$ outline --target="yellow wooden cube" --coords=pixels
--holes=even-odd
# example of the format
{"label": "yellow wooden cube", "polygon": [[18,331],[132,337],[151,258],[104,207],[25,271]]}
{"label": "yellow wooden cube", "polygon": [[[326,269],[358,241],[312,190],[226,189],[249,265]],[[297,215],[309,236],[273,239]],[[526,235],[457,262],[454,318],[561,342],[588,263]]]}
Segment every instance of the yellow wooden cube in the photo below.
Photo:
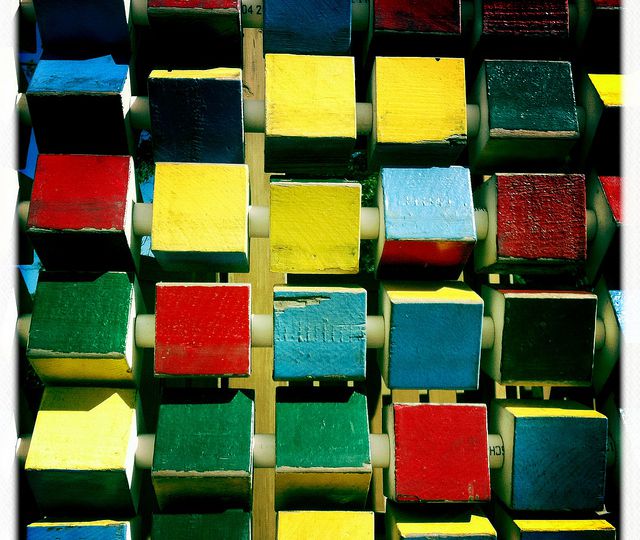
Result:
{"label": "yellow wooden cube", "polygon": [[313,56],[278,54],[268,54],[265,58],[265,104],[266,108],[265,129],[265,169],[270,172],[294,172],[311,170],[316,171],[318,167],[335,172],[344,171],[355,146],[356,136],[356,107],[354,58],[341,56]]}
{"label": "yellow wooden cube", "polygon": [[361,185],[356,183],[276,182],[271,184],[270,240],[271,246],[271,271],[276,272],[323,274],[356,274],[359,266]]}
{"label": "yellow wooden cube", "polygon": [[371,161],[383,165],[452,165],[467,144],[467,127],[465,73],[464,58],[454,58],[376,57],[374,64],[369,91],[369,98],[373,105],[373,128],[369,141],[369,153]]}
{"label": "yellow wooden cube", "polygon": [[161,266],[168,270],[197,270],[245,272],[249,269],[248,254],[249,249],[248,230],[249,174],[248,165],[189,163],[156,163],[152,228],[152,249]]}
{"label": "yellow wooden cube", "polygon": [[26,473],[38,504],[45,514],[63,510],[67,512],[100,511],[107,509],[113,513],[131,514],[135,511],[137,496],[137,484],[134,474],[134,462],[137,443],[136,430],[135,391],[130,389],[49,387],[45,389],[35,424],[25,467]]}
{"label": "yellow wooden cube", "polygon": [[374,517],[373,512],[364,511],[360,512],[350,511],[287,511],[278,513],[277,540],[334,540],[347,538],[351,540],[374,540]]}

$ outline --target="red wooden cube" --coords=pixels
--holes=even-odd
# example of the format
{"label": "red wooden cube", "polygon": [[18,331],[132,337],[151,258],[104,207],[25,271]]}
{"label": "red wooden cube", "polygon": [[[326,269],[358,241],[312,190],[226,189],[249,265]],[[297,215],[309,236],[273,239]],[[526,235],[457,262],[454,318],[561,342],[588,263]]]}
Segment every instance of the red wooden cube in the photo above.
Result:
{"label": "red wooden cube", "polygon": [[426,502],[447,501],[451,502],[486,501],[490,499],[490,481],[488,455],[487,409],[485,404],[394,404],[385,408],[385,429],[391,438],[391,460],[385,476],[385,495],[390,499],[400,502]]}
{"label": "red wooden cube", "polygon": [[249,284],[212,284],[158,283],[156,289],[155,369],[156,376],[250,376],[250,332],[251,310],[250,299],[251,293]]}

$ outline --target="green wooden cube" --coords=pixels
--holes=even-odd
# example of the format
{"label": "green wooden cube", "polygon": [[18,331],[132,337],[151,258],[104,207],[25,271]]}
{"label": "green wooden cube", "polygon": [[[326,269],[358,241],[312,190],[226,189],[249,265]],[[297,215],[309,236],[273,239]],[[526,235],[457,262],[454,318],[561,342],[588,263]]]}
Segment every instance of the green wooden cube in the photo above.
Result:
{"label": "green wooden cube", "polygon": [[277,400],[276,408],[276,508],[304,509],[326,504],[362,509],[366,500],[372,473],[370,453],[367,407],[365,395],[355,392],[340,398],[332,394],[330,402],[315,393],[306,391],[303,402]]}
{"label": "green wooden cube", "polygon": [[206,514],[157,514],[153,515],[151,535],[152,540],[207,540],[214,538],[221,540],[251,540],[251,514],[240,510],[228,510],[222,513]]}
{"label": "green wooden cube", "polygon": [[211,511],[212,505],[249,508],[251,500],[252,478],[252,440],[254,429],[254,402],[242,392],[237,392],[233,397],[217,403],[195,404],[164,404],[160,406],[151,476],[158,502],[162,511]]}

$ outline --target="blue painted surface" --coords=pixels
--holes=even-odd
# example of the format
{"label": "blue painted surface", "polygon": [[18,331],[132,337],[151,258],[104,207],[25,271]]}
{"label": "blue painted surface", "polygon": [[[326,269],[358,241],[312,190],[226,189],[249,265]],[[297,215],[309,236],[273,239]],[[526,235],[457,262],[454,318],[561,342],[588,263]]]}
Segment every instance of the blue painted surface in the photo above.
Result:
{"label": "blue painted surface", "polygon": [[624,303],[623,292],[620,290],[610,290],[609,293],[610,297],[621,331],[624,332]]}
{"label": "blue painted surface", "polygon": [[422,239],[455,240],[476,240],[476,233],[470,174],[468,169],[460,167],[437,168],[382,168],[380,175],[384,196],[385,234],[387,240]]}
{"label": "blue painted surface", "polygon": [[264,16],[264,54],[271,53],[344,55],[348,53],[351,45],[351,0],[266,0]]}
{"label": "blue painted surface", "polygon": [[324,292],[312,291],[274,291],[274,380],[290,380],[312,378],[317,380],[339,378],[352,380],[365,379],[366,336],[366,290],[355,289],[359,293],[328,291]]}
{"label": "blue painted surface", "polygon": [[517,510],[595,510],[601,508],[604,500],[604,489],[606,460],[607,422],[605,418],[548,417],[521,417],[515,419],[512,484],[512,509]]}
{"label": "blue painted surface", "polygon": [[28,89],[28,94],[45,93],[119,93],[123,90],[127,78],[128,66],[116,64],[110,55],[86,60],[41,60],[38,64]]}
{"label": "blue painted surface", "polygon": [[94,525],[68,526],[58,526],[44,527],[40,526],[34,527],[27,527],[27,540],[126,540],[127,536],[127,525],[123,523],[98,526]]}
{"label": "blue painted surface", "polygon": [[483,307],[482,303],[476,304],[446,303],[399,303],[392,306],[390,328],[389,373],[388,388],[441,389],[477,389],[478,383],[480,360]]}

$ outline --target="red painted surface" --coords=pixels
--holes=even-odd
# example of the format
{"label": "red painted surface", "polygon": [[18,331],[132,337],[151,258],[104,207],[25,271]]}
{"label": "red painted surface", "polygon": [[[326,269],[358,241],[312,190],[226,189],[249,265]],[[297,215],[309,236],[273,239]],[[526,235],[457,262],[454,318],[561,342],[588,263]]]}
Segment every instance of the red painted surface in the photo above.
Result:
{"label": "red painted surface", "polygon": [[474,248],[475,242],[433,241],[418,241],[400,240],[390,241],[385,241],[381,259],[381,265],[412,265],[417,267],[440,266],[454,266],[465,263]]}
{"label": "red painted surface", "polygon": [[58,230],[64,229],[77,230],[83,229],[114,230],[123,230],[124,225],[129,177],[130,158],[125,156],[62,155],[40,155],[37,163],[28,219],[28,227]]}
{"label": "red painted surface", "polygon": [[395,424],[395,467],[396,497],[398,501],[485,501],[490,499],[490,484],[488,454],[487,410],[485,405],[443,405],[429,404],[409,405],[395,404],[394,408]]}
{"label": "red painted surface", "polygon": [[583,175],[506,175],[497,175],[497,241],[498,257],[533,259],[547,258],[577,261],[586,259],[587,232],[586,227],[586,196],[585,179]]}
{"label": "red painted surface", "polygon": [[148,0],[148,8],[173,8],[196,9],[209,9],[213,10],[220,9],[232,9],[240,12],[240,0]]}
{"label": "red painted surface", "polygon": [[614,218],[617,223],[622,223],[622,202],[621,198],[622,182],[621,177],[605,176],[598,177],[599,178],[608,203]]}
{"label": "red painted surface", "polygon": [[461,34],[461,19],[460,0],[374,0],[375,30],[415,32],[446,34]]}
{"label": "red painted surface", "polygon": [[596,9],[601,8],[617,9],[621,7],[621,0],[593,0],[594,7],[596,7]]}
{"label": "red painted surface", "polygon": [[214,376],[237,375],[250,375],[250,285],[213,285],[157,284],[156,292],[155,373],[165,375],[209,375]]}
{"label": "red painted surface", "polygon": [[569,36],[569,11],[568,0],[528,0],[524,2],[520,0],[483,0],[483,33],[488,35],[539,36]]}

